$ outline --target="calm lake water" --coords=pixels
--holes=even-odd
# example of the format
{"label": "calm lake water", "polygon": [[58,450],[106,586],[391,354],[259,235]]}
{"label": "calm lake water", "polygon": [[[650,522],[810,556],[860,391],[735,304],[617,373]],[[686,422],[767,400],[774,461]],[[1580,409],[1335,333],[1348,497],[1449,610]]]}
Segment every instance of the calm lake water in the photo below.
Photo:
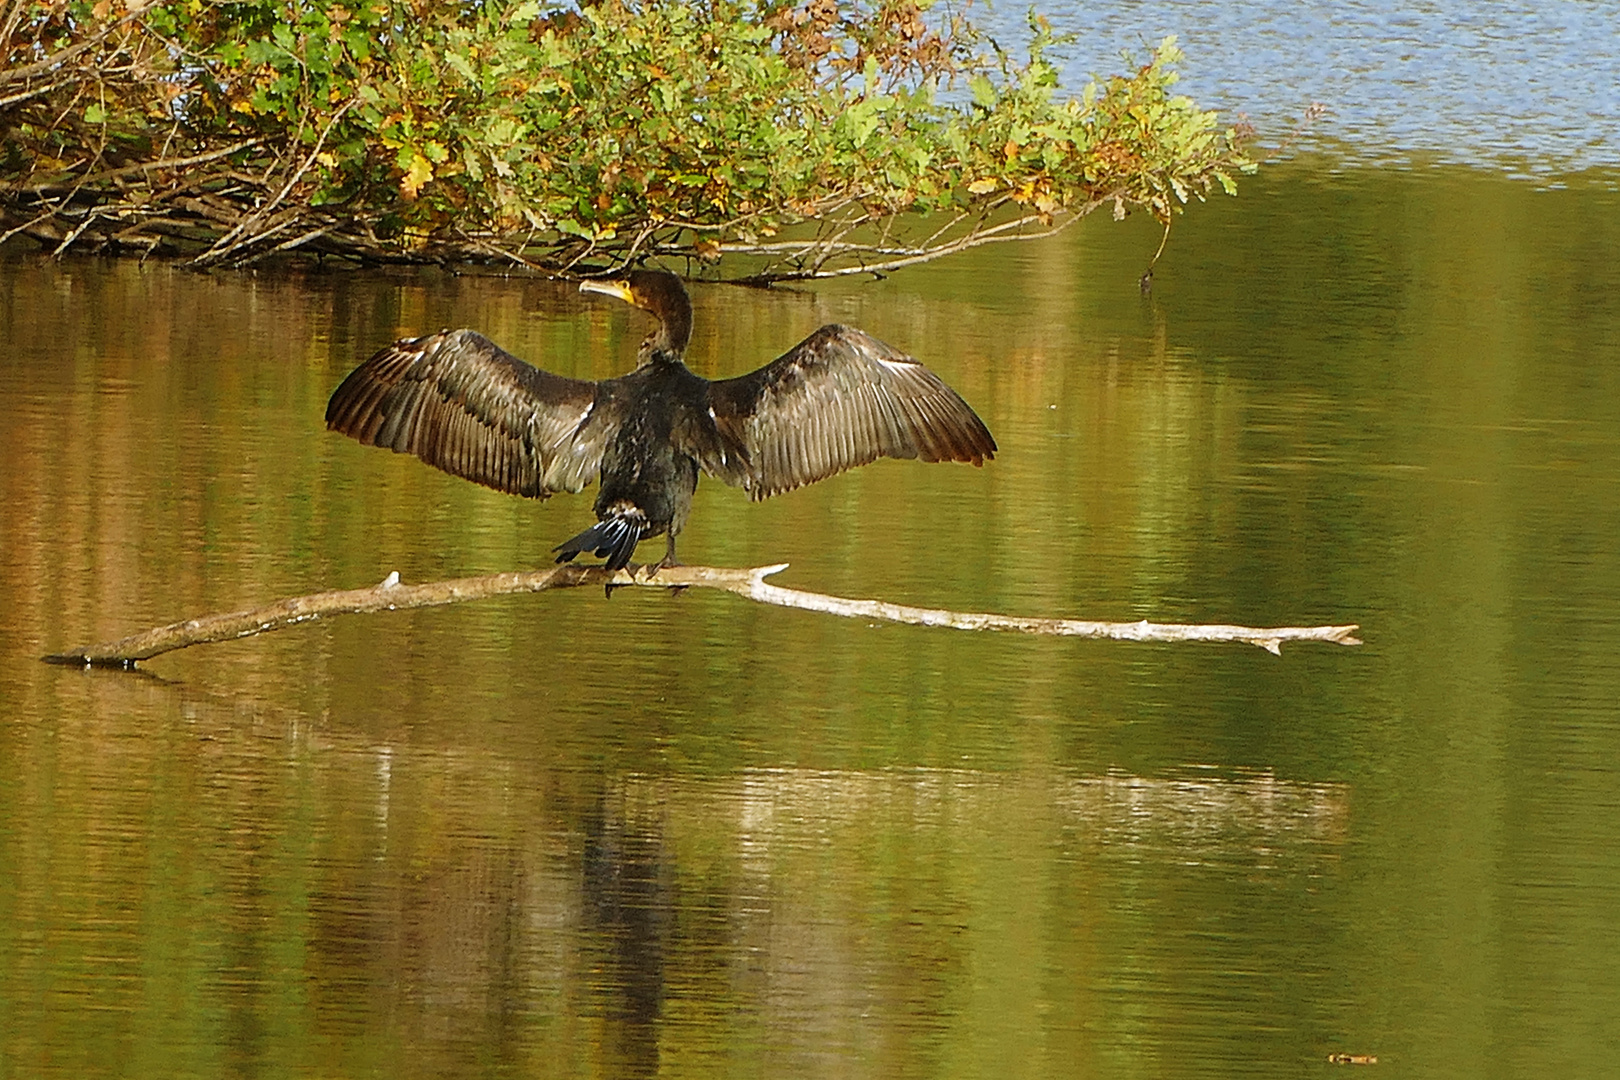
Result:
{"label": "calm lake water", "polygon": [[323,432],[324,400],[350,367],[394,336],[466,324],[554,371],[595,378],[623,371],[645,327],[640,314],[553,283],[492,277],[318,271],[195,275],[152,263],[3,260],[0,264],[0,1078],[287,1076],[1297,1077],[1333,1072],[1329,1054],[1376,1054],[1379,1077],[1612,1076],[1620,1050],[1620,196],[1599,184],[1553,191],[1474,169],[1374,170],[1309,159],[1277,165],[1179,222],[1150,298],[1136,289],[1158,229],[1097,215],[1054,242],[958,257],[885,280],[771,294],[697,285],[693,367],[719,377],[756,367],[826,321],[852,322],[927,361],[981,411],[1003,449],[985,469],[885,462],[762,504],[705,482],[681,546],[687,561],[740,566],[789,561],[783,584],[933,606],[1098,619],[1363,625],[1364,647],[1147,646],[869,625],[701,593],[576,590],[426,611],[349,618],[160,657],[138,675],[48,667],[38,655],[186,617],[326,589],[534,567],[590,519],[590,496],[522,502]]}
{"label": "calm lake water", "polygon": [[1365,647],[1156,646],[1030,639],[883,626],[752,605],[726,594],[576,591],[332,622],[158,658],[145,676],[46,667],[39,654],[189,616],[321,589],[535,566],[590,517],[588,496],[528,504],[323,432],[324,399],[353,363],[399,333],[469,324],[556,370],[599,377],[621,369],[644,328],[639,314],[547,282],[345,273],[191,275],[159,265],[12,258],[0,274],[0,588],[0,1076],[322,1075],[1302,1076],[1336,1053],[1377,1054],[1382,1076],[1603,1075],[1620,1045],[1620,268],[1620,195],[1546,190],[1466,171],[1337,173],[1296,161],[1184,219],[1149,299],[1135,282],[1158,237],[1150,222],[1090,220],[1055,243],[960,258],[880,282],[776,294],[697,286],[696,367],[728,375],[768,358],[823,321],[850,321],[927,359],[981,410],[1003,449],[986,469],[886,462],[763,504],[706,483],[682,547],[687,559],[731,566],[791,561],[787,584],[931,605],[1098,618],[1364,625]]}

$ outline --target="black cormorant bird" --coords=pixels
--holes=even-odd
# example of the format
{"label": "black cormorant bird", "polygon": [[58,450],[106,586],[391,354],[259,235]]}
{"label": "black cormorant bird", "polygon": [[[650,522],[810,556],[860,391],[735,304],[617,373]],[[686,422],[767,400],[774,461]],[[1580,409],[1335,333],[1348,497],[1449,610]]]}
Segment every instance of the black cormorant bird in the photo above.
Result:
{"label": "black cormorant bird", "polygon": [[442,470],[504,492],[539,498],[601,482],[594,509],[599,522],[556,548],[559,563],[587,551],[604,558],[610,571],[626,567],[639,540],[664,533],[669,540],[662,566],[675,565],[675,538],[685,524],[700,470],[763,499],[884,457],[981,463],[993,457],[997,445],[976,413],[931,370],[859,330],[836,324],[824,326],[776,360],[746,375],[712,382],[691,372],[681,360],[691,335],[691,306],[679,276],[663,270],[634,270],[618,281],[585,281],[580,290],[612,295],[653,314],[660,322],[641,345],[635,371],[596,383],[549,374],[518,359],[474,331],[462,329],[396,341],[353,371],[335,391],[326,410],[327,427],[365,443],[413,454]]}

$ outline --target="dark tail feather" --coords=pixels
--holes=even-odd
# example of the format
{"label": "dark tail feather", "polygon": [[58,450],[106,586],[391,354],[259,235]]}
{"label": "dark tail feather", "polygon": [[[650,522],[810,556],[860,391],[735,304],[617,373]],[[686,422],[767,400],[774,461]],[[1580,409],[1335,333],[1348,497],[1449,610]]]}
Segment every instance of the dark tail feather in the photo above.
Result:
{"label": "dark tail feather", "polygon": [[605,557],[608,571],[617,571],[627,565],[642,535],[642,523],[629,517],[613,517],[600,522],[553,549],[558,552],[557,562],[572,561],[578,554],[588,551],[598,557]]}

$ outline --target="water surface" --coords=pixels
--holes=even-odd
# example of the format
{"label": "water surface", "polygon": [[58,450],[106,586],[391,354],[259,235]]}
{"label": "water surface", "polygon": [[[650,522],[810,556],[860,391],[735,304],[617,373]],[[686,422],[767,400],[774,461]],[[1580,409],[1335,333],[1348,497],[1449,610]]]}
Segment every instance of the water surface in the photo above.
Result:
{"label": "water surface", "polygon": [[[1309,104],[1320,101],[1328,110],[1304,139],[1347,163],[1461,163],[1498,169],[1547,184],[1594,181],[1612,186],[1614,168],[1620,164],[1620,67],[1615,9],[1583,0],[1429,0],[1423,3],[1376,0],[1216,3],[1209,0],[1149,0],[1127,4],[1054,4],[1041,7],[1055,29],[1075,36],[1060,52],[1064,86],[1080,87],[1093,75],[1117,71],[1121,52],[1141,60],[1164,35],[1177,34],[1187,56],[1180,90],[1228,119],[1244,114],[1272,141],[1295,129]],[[1024,6],[1008,5],[980,13],[998,38],[1008,44],[1026,39]]]}
{"label": "water surface", "polygon": [[885,462],[763,504],[705,483],[681,548],[686,559],[730,566],[789,561],[788,584],[927,605],[1094,618],[1363,624],[1364,648],[1140,645],[1038,640],[869,624],[752,605],[727,595],[576,591],[331,622],[155,659],[147,677],[48,668],[38,654],[180,618],[322,589],[536,566],[590,517],[588,496],[524,503],[322,432],[324,399],[353,364],[394,335],[469,324],[555,371],[596,378],[621,370],[643,330],[638,314],[549,283],[495,277],[335,272],[193,275],[161,265],[10,258],[0,271],[0,829],[0,1076],[421,1075],[1299,1076],[1326,1069],[1329,1053],[1376,1053],[1382,1069],[1413,1076],[1602,1075],[1620,1050],[1620,708],[1620,327],[1615,194],[1540,190],[1468,170],[1334,173],[1301,161],[1183,220],[1147,299],[1135,282],[1159,238],[1150,222],[1090,220],[1051,244],[962,257],[876,282],[770,294],[699,285],[693,366],[723,376],[766,360],[824,321],[849,321],[926,359],[982,412],[1003,450],[986,469]]}

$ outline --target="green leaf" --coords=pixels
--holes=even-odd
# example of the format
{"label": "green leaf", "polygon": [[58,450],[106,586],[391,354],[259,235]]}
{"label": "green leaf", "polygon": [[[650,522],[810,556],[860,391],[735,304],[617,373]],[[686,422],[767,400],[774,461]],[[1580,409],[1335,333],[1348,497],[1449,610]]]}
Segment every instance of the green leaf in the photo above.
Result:
{"label": "green leaf", "polygon": [[478,77],[470,61],[467,57],[457,52],[446,52],[444,56],[445,62],[469,82],[478,82]]}

